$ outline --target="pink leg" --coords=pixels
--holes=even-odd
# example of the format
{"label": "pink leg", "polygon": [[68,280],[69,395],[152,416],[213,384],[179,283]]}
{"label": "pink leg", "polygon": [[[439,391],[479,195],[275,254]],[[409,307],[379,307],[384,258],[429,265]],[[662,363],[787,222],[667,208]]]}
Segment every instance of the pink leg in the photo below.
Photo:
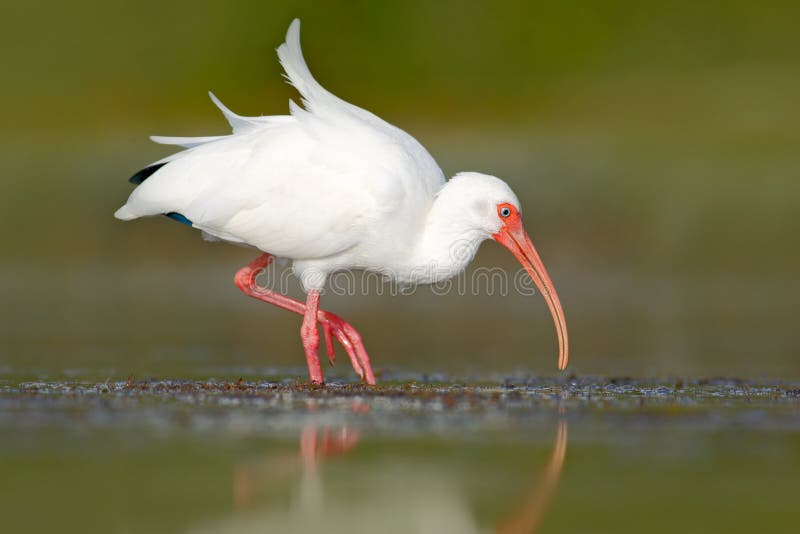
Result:
{"label": "pink leg", "polygon": [[[323,327],[329,359],[333,362],[335,358],[331,337],[335,337],[340,342],[347,352],[353,367],[362,380],[369,384],[375,384],[375,380],[366,350],[359,334],[351,325],[334,314],[323,310],[316,310],[316,319]],[[265,253],[237,272],[235,282],[241,291],[252,297],[304,316],[304,329],[307,322],[307,306],[301,302],[286,296],[258,286],[255,281],[258,274],[272,262],[273,256]],[[312,363],[309,359],[309,368],[312,382],[316,382],[314,374],[311,370]],[[321,383],[322,376],[320,367],[318,376]],[[318,306],[319,296],[317,293],[315,307]],[[314,335],[316,335],[318,345],[318,335],[314,326]],[[301,338],[304,332],[301,328]],[[308,348],[306,351],[308,360]],[[304,337],[304,348],[306,342]]]}
{"label": "pink leg", "polygon": [[318,351],[319,345],[319,334],[317,328],[317,315],[319,307],[320,293],[318,290],[313,290],[308,293],[303,321],[301,328],[301,339],[305,350],[311,383],[318,384],[323,384],[323,379]]}

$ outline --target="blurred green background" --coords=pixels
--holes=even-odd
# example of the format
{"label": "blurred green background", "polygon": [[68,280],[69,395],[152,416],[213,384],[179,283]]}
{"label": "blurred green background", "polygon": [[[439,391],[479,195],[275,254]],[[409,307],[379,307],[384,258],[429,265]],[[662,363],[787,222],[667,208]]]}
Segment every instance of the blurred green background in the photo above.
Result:
{"label": "blurred green background", "polygon": [[[296,317],[243,297],[232,284],[233,273],[255,255],[251,250],[204,243],[196,232],[161,218],[124,224],[111,216],[131,191],[127,176],[170,151],[149,142],[146,135],[214,135],[229,129],[205,95],[210,88],[235,111],[247,115],[285,113],[293,90],[282,81],[275,53],[292,18],[301,17],[303,47],[312,70],[327,89],[407,130],[429,149],[449,176],[461,170],[483,171],[505,178],[521,197],[528,227],[561,294],[570,328],[574,373],[647,375],[717,375],[800,379],[800,336],[797,329],[800,211],[800,34],[797,2],[707,1],[697,2],[215,2],[197,0],[181,2],[12,2],[0,21],[3,117],[0,127],[0,300],[0,373],[15,376],[202,376],[265,372],[270,367],[304,367]],[[457,373],[555,373],[555,335],[540,297],[435,296],[425,289],[409,297],[328,297],[324,303],[360,328],[376,367]],[[488,243],[474,264],[516,268],[511,256]]]}

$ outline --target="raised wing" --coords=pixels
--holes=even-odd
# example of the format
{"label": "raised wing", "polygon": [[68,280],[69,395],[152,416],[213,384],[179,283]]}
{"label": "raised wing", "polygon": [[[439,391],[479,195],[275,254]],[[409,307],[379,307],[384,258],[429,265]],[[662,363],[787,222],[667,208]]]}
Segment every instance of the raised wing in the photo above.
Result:
{"label": "raised wing", "polygon": [[320,258],[343,252],[366,240],[376,225],[397,225],[409,231],[422,222],[436,192],[444,183],[444,176],[429,153],[409,135],[372,114],[335,97],[316,82],[305,64],[299,44],[299,20],[292,22],[285,42],[277,51],[290,82],[300,91],[306,110],[290,102],[291,116],[247,117],[236,115],[211,94],[211,98],[232,125],[233,135],[195,138],[153,137],[156,142],[179,145],[189,148],[156,163],[163,164],[134,191],[116,216],[125,220],[143,216],[177,213],[189,220],[193,226],[221,239],[250,244],[273,254],[298,259]]}
{"label": "raised wing", "polygon": [[381,151],[372,158],[377,160],[378,155],[384,158],[385,163],[395,165],[404,161],[413,161],[413,168],[402,168],[397,170],[405,170],[432,195],[446,182],[443,173],[433,158],[423,146],[411,136],[402,130],[390,124],[368,111],[348,103],[329,92],[316,81],[305,62],[300,43],[300,20],[295,18],[288,29],[285,42],[278,49],[278,57],[289,81],[300,93],[305,111],[290,101],[290,108],[292,115],[302,121],[307,121],[313,127],[346,128],[353,137],[352,142],[359,142]]}

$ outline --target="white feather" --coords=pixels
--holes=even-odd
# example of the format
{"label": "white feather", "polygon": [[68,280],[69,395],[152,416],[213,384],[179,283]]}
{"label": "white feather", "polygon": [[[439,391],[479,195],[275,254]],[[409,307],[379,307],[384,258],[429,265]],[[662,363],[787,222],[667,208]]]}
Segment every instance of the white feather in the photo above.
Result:
{"label": "white feather", "polygon": [[[153,138],[158,142],[189,147],[160,161],[168,163],[137,187],[116,215],[123,220],[172,212],[181,213],[208,236],[237,243],[248,244],[275,255],[293,259],[296,273],[313,267],[329,273],[342,268],[395,269],[394,278],[412,281],[415,264],[423,261],[419,254],[431,254],[439,237],[449,239],[459,234],[458,227],[445,220],[446,233],[432,230],[430,221],[438,221],[432,206],[446,179],[430,153],[410,135],[367,111],[347,103],[325,90],[313,77],[304,60],[299,42],[299,20],[290,25],[285,43],[278,48],[278,55],[290,82],[300,91],[306,110],[290,101],[290,116],[244,117],[229,110],[213,94],[209,94],[233,128],[233,135],[191,138]],[[449,262],[446,243],[436,254]],[[467,263],[460,260],[448,270],[462,269]]]}
{"label": "white feather", "polygon": [[190,148],[222,139],[227,136],[186,137],[161,136],[150,136],[150,139],[154,142],[160,144],[180,146],[186,148]]}
{"label": "white feather", "polygon": [[280,62],[285,72],[286,77],[302,96],[304,106],[312,110],[317,106],[326,104],[331,105],[339,104],[343,102],[325,89],[314,79],[305,61],[300,44],[300,19],[294,19],[288,29],[285,42],[277,48],[277,52]]}
{"label": "white feather", "polygon": [[209,90],[209,96],[214,104],[218,107],[228,121],[232,128],[234,134],[243,133],[269,125],[284,123],[291,119],[287,116],[267,116],[249,117],[241,116],[233,112],[228,108]]}

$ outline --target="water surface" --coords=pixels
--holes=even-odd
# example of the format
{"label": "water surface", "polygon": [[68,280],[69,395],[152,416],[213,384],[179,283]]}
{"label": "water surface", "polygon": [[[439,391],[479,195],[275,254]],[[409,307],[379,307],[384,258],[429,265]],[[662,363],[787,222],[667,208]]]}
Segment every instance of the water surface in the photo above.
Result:
{"label": "water surface", "polygon": [[0,422],[4,436],[0,448],[0,512],[18,532],[72,531],[101,532],[306,532],[323,528],[335,532],[590,532],[706,532],[793,531],[797,521],[795,488],[800,466],[800,385],[733,381],[640,381],[575,377],[560,381],[520,376],[477,383],[396,375],[376,389],[338,381],[325,388],[310,388],[287,378],[204,381],[5,381],[0,392]]}

